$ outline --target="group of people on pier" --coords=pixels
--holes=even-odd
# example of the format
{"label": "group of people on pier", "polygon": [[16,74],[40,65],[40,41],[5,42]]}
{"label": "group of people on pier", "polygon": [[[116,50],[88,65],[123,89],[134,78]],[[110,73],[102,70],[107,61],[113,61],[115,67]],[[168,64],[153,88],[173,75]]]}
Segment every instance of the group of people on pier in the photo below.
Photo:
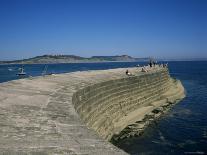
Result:
{"label": "group of people on pier", "polygon": [[[147,66],[144,66],[141,68],[141,72],[148,72],[152,70],[157,66],[159,67],[166,68],[168,67],[168,63],[159,63],[156,61],[150,59],[150,60]],[[126,75],[131,76],[132,74],[133,73],[129,72],[128,68],[126,71]],[[135,66],[137,67],[142,67],[139,65],[139,64]]]}

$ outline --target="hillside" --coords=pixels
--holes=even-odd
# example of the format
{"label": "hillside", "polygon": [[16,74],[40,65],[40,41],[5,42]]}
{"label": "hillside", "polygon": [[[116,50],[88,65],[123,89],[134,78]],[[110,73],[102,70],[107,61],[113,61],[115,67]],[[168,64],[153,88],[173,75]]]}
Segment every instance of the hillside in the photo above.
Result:
{"label": "hillside", "polygon": [[20,60],[10,61],[0,61],[0,64],[17,64],[21,63],[26,64],[39,64],[56,63],[73,63],[90,62],[108,62],[129,61],[140,61],[147,60],[147,58],[134,58],[130,56],[126,55],[124,55],[118,56],[120,55],[114,56],[93,56],[89,58],[82,57],[73,55],[45,55],[41,56],[37,56],[32,58]]}

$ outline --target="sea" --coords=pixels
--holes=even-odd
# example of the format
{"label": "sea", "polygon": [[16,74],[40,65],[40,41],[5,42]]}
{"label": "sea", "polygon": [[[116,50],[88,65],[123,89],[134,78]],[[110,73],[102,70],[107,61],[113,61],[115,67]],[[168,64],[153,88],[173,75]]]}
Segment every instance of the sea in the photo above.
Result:
{"label": "sea", "polygon": [[[159,155],[173,154],[177,155],[182,154],[207,154],[207,61],[168,61],[169,71],[171,76],[180,80],[185,88],[186,97],[180,102],[175,105],[166,113],[149,125],[141,136],[128,138],[118,141],[115,145],[130,154],[135,155],[146,154]],[[59,64],[28,64],[23,66],[27,74],[26,78],[29,76],[41,76],[46,66],[47,66],[47,73],[52,73],[56,74],[72,72],[76,71],[97,70],[128,67],[133,67],[138,64],[143,66],[147,62],[108,62],[106,63],[81,63]],[[0,82],[5,82],[21,78],[16,75],[19,71],[19,69],[23,65],[17,65],[13,64],[11,65],[0,65]]]}

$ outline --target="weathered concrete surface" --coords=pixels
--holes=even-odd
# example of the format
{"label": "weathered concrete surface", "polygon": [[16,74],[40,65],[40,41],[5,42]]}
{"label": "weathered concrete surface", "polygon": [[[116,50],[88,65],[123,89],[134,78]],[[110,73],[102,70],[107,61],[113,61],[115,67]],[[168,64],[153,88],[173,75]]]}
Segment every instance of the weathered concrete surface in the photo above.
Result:
{"label": "weathered concrete surface", "polygon": [[[96,132],[90,129],[89,130],[90,125],[86,126],[87,121],[82,121],[83,117],[82,115],[80,119],[81,112],[76,113],[77,107],[77,92],[88,89],[95,84],[102,83],[105,81],[115,81],[119,79],[129,79],[134,77],[127,77],[125,74],[126,69],[110,69],[112,70],[92,71],[78,72],[41,77],[37,77],[32,79],[24,79],[12,81],[0,84],[0,153],[5,154],[127,154],[100,137],[107,139],[106,133],[100,135],[100,131]],[[137,68],[130,68],[130,71],[138,76],[148,74],[152,74],[156,72],[161,72],[166,69],[157,68],[147,73],[140,73]],[[79,95],[79,100],[82,98]],[[74,101],[72,104],[72,98]],[[94,105],[95,108],[98,105]],[[75,111],[74,104],[76,108]]]}

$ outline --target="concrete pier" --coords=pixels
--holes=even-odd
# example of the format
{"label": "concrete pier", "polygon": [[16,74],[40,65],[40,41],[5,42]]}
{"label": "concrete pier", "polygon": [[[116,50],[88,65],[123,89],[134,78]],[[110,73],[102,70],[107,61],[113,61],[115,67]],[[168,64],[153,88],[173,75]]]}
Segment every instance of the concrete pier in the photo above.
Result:
{"label": "concrete pier", "polygon": [[157,67],[146,73],[140,72],[141,68],[127,68],[132,72],[133,76],[128,76],[125,74],[126,68],[105,70],[77,72],[39,77],[11,81],[0,84],[0,154],[91,154],[128,154],[108,142],[114,134],[118,134],[126,127],[130,124],[142,118],[160,105],[170,101],[175,102],[184,97],[184,90],[181,83],[170,78],[167,68]]}

